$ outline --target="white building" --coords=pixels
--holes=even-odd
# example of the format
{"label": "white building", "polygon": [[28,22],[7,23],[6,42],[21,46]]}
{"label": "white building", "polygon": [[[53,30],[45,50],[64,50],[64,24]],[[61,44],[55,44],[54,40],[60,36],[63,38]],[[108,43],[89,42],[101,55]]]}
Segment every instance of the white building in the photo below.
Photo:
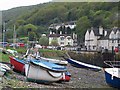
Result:
{"label": "white building", "polygon": [[74,29],[76,27],[76,23],[75,25],[76,21],[71,21],[69,22],[57,24],[51,24],[49,27],[49,29],[53,29],[57,30],[61,27],[69,28],[68,27],[71,29]]}
{"label": "white building", "polygon": [[57,41],[60,47],[61,46],[68,46],[66,45],[71,46],[76,46],[77,44],[77,36],[74,32],[72,35],[62,34],[62,30],[60,34],[55,34],[53,31],[53,34],[50,30],[49,41],[49,45],[51,45],[51,43],[53,40],[57,40]]}
{"label": "white building", "polygon": [[99,28],[92,28],[88,30],[87,31],[85,35],[85,45],[88,51],[89,50],[95,50],[106,49],[111,50],[115,48],[116,47],[120,47],[120,29],[119,28],[107,29],[102,29],[104,28],[100,26]]}

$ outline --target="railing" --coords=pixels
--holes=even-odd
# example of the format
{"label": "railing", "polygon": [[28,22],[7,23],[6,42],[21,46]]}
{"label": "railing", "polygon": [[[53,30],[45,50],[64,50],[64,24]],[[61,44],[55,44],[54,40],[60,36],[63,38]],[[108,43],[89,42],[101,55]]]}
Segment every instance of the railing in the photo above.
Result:
{"label": "railing", "polygon": [[115,68],[113,67],[117,67],[120,68],[120,61],[104,61],[105,64],[109,66]]}

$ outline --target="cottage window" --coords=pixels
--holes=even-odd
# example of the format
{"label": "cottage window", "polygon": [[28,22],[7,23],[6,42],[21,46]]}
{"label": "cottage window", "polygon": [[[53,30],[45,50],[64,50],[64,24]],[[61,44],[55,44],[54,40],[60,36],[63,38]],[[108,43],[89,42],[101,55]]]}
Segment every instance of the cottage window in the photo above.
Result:
{"label": "cottage window", "polygon": [[64,37],[59,38],[62,40],[64,40]]}
{"label": "cottage window", "polygon": [[97,48],[95,47],[97,46],[93,46],[93,49]]}
{"label": "cottage window", "polygon": [[59,43],[62,44],[64,44],[64,42]]}

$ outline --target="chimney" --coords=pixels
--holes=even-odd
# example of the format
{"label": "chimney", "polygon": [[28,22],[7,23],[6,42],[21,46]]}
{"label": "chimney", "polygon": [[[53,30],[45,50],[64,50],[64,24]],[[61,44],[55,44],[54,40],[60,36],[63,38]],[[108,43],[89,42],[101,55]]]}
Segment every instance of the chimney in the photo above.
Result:
{"label": "chimney", "polygon": [[50,29],[50,34],[52,34],[52,31]]}
{"label": "chimney", "polygon": [[103,27],[101,26],[99,26],[99,34],[102,35],[103,35]]}
{"label": "chimney", "polygon": [[62,31],[60,31],[60,34],[62,34]]}
{"label": "chimney", "polygon": [[104,36],[108,35],[107,34],[107,31],[105,31]]}

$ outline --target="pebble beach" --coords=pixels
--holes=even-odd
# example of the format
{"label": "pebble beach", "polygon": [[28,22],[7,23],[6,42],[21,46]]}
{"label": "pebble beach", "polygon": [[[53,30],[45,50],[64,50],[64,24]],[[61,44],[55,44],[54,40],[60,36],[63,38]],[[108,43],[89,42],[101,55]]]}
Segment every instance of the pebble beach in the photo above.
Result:
{"label": "pebble beach", "polygon": [[[10,87],[11,88],[66,88],[64,89],[71,88],[102,88],[100,89],[104,88],[109,90],[110,89],[114,90],[113,89],[115,88],[110,87],[105,81],[104,71],[103,70],[99,71],[94,71],[86,69],[84,69],[71,66],[73,65],[68,64],[67,66],[68,70],[71,74],[71,80],[68,82],[56,82],[49,84],[44,84],[40,83],[30,82],[27,81],[25,76],[20,74],[20,73],[13,72],[11,76],[10,74],[9,78],[7,77],[3,78],[3,82],[0,82],[0,86],[2,86],[4,88]],[[11,82],[13,82],[12,84],[11,86]]]}

